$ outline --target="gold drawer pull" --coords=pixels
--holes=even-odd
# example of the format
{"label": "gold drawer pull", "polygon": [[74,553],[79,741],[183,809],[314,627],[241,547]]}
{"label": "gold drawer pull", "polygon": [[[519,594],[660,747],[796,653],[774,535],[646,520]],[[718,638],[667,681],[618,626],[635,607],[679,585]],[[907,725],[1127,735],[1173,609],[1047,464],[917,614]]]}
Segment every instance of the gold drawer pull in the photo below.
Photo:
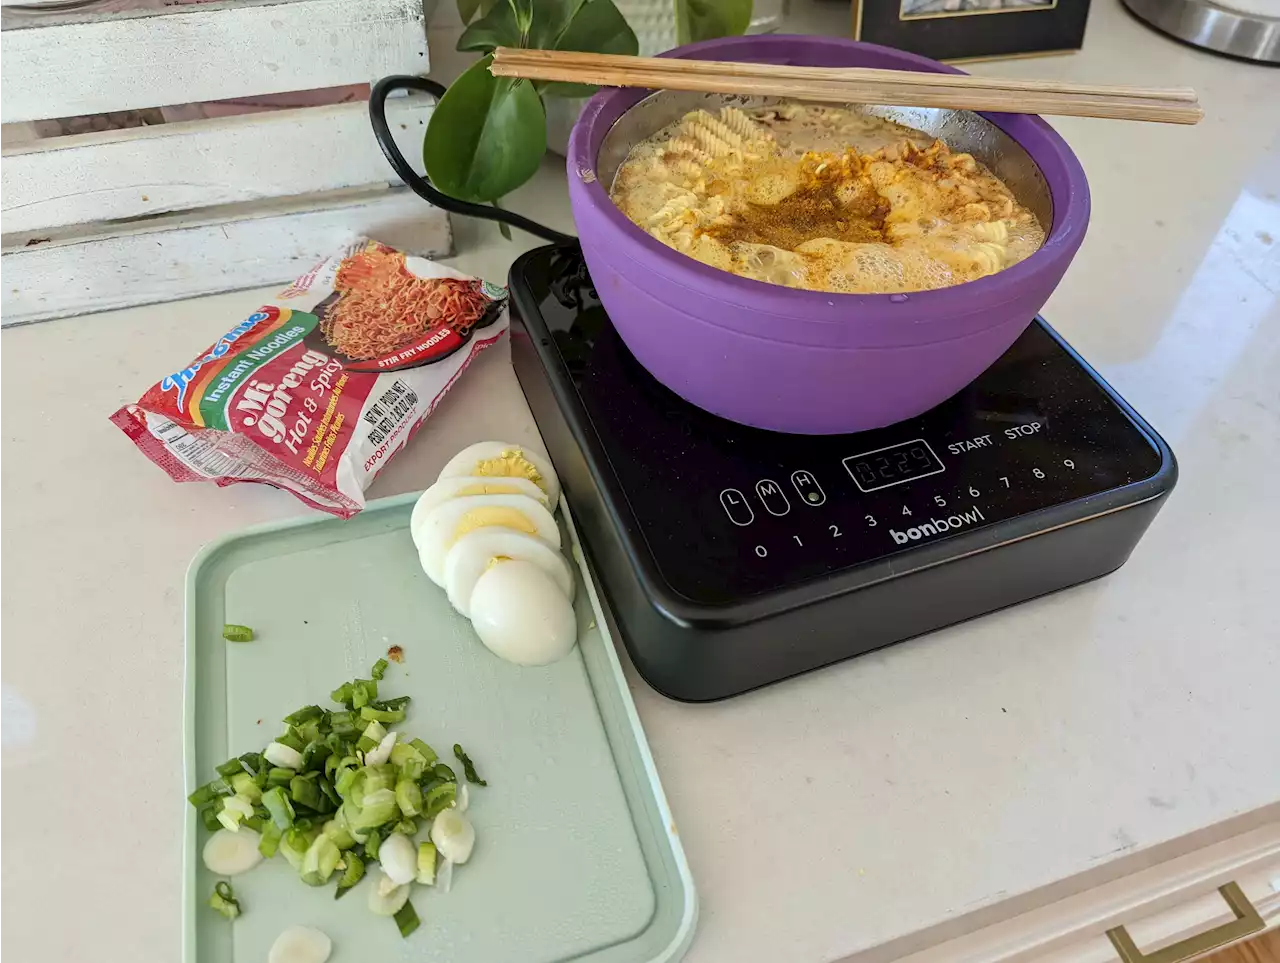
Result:
{"label": "gold drawer pull", "polygon": [[1219,888],[1219,892],[1235,916],[1234,920],[1190,937],[1146,955],[1139,950],[1123,925],[1106,931],[1107,935],[1123,963],[1179,963],[1262,930],[1266,924],[1236,882],[1229,882]]}

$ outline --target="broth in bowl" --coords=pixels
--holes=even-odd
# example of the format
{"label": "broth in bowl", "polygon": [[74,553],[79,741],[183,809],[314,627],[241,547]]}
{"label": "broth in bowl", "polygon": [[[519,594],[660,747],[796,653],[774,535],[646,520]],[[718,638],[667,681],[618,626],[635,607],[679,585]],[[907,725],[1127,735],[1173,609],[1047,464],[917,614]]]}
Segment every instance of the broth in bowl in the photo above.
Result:
{"label": "broth in bowl", "polygon": [[612,200],[630,220],[668,246],[702,262],[743,277],[795,288],[851,294],[884,294],[944,288],[994,274],[1030,256],[1043,244],[1046,232],[1034,213],[1020,203],[1004,182],[968,153],[953,152],[943,141],[889,119],[846,108],[791,103],[753,108],[726,106],[714,112],[698,108],[634,146],[619,167],[611,191]]}

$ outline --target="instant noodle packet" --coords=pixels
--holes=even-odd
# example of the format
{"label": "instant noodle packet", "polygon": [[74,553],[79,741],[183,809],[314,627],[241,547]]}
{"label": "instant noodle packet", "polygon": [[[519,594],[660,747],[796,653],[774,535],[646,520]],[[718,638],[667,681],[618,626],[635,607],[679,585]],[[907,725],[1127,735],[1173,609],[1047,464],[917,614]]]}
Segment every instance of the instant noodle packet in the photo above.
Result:
{"label": "instant noodle packet", "polygon": [[164,377],[136,401],[110,416],[143,453],[177,481],[211,481],[221,486],[239,482],[266,483],[289,491],[311,506],[347,518],[364,508],[363,493],[383,466],[403,447],[475,356],[504,337],[508,326],[505,289],[362,238],[320,264],[278,295],[279,304],[266,305],[237,323],[185,367]]}

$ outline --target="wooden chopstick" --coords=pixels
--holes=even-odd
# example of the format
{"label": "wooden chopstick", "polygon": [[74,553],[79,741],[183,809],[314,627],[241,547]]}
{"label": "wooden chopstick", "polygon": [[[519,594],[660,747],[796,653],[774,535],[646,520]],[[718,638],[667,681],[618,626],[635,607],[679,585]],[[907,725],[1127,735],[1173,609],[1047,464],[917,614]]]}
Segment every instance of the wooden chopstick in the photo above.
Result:
{"label": "wooden chopstick", "polygon": [[594,68],[610,66],[631,69],[641,68],[670,70],[682,73],[764,77],[783,79],[828,81],[882,81],[889,78],[898,83],[935,87],[995,89],[1018,91],[1060,92],[1096,96],[1119,96],[1178,102],[1196,103],[1198,94],[1190,87],[1146,87],[1087,84],[927,72],[895,71],[867,68],[819,68],[789,65],[631,56],[506,47],[495,50],[495,60],[501,62],[541,63],[563,65],[578,65]]}
{"label": "wooden chopstick", "polygon": [[525,49],[497,48],[491,68],[493,75],[610,86],[770,96],[833,103],[856,103],[1081,116],[1193,124],[1204,117],[1194,91],[1187,88],[1161,88],[1082,84],[856,68],[820,68],[663,58],[645,58]]}

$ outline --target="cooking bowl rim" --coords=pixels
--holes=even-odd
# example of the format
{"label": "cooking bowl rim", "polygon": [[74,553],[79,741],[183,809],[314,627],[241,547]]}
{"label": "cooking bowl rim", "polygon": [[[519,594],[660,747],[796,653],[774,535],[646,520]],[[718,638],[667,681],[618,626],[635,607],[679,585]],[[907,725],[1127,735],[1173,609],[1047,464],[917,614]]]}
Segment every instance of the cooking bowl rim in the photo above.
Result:
{"label": "cooking bowl rim", "polygon": [[[1044,176],[1051,200],[1054,218],[1042,247],[1019,263],[987,277],[943,288],[899,294],[850,294],[790,288],[738,276],[675,251],[638,227],[618,209],[595,173],[598,153],[610,128],[629,110],[655,91],[613,88],[599,91],[588,101],[570,136],[568,163],[574,203],[585,203],[632,244],[614,254],[683,288],[709,294],[726,303],[809,320],[843,321],[852,312],[882,311],[892,308],[918,322],[945,321],[954,314],[989,309],[1026,296],[1026,286],[1036,284],[1037,277],[1063,273],[1083,239],[1090,215],[1090,195],[1083,167],[1060,134],[1040,116],[976,112],[1019,144]],[[721,38],[688,45],[658,54],[663,57],[731,59],[744,48],[767,59],[769,48],[797,45],[880,52],[907,69],[962,74],[959,68],[894,48],[844,38],[772,34]],[[1054,173],[1046,169],[1046,164],[1059,168]]]}

